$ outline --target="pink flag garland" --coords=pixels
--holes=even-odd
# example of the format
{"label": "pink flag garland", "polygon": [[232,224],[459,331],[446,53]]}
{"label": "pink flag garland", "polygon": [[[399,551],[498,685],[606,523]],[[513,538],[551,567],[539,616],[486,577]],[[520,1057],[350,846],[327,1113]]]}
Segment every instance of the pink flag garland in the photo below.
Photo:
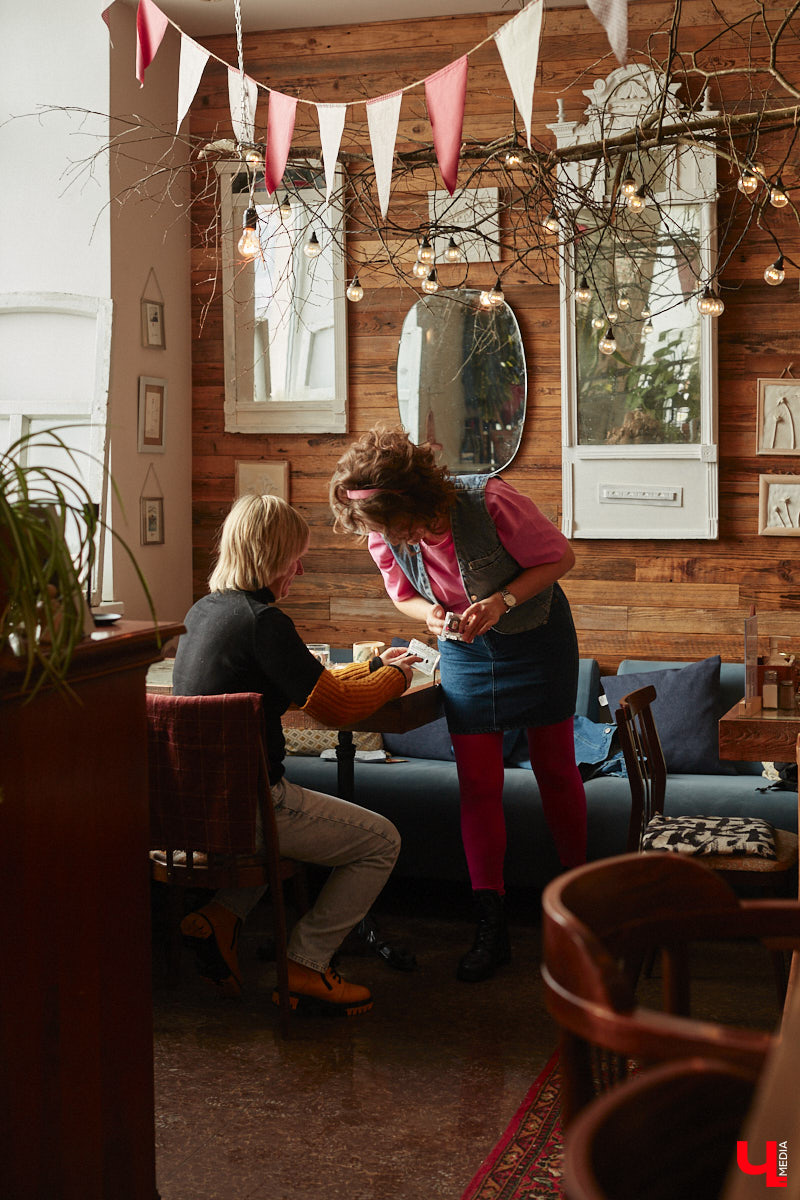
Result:
{"label": "pink flag garland", "polygon": [[465,55],[425,79],[425,91],[429,117],[432,126],[434,146],[444,183],[451,196],[456,188],[465,104],[468,63],[469,58]]}
{"label": "pink flag garland", "polygon": [[265,165],[265,179],[267,192],[272,195],[281,182],[288,160],[294,128],[297,102],[296,98],[290,97],[276,91],[271,91],[269,98],[267,143]]}
{"label": "pink flag garland", "polygon": [[166,31],[168,19],[152,0],[139,0],[136,22],[137,32],[136,77],[143,87],[145,72],[154,59]]}
{"label": "pink flag garland", "polygon": [[596,18],[603,26],[607,34],[610,46],[620,64],[624,66],[627,60],[628,40],[628,0],[587,0],[588,6]]}

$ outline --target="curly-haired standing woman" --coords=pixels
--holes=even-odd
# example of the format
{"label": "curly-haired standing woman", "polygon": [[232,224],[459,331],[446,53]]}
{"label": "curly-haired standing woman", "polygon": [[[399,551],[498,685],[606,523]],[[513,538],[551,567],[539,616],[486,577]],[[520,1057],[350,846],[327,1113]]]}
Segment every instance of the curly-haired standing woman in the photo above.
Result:
{"label": "curly-haired standing woman", "polygon": [[[399,611],[437,635],[446,716],[455,754],[461,797],[461,830],[477,912],[477,929],[473,947],[459,960],[458,978],[470,981],[484,980],[511,957],[503,904],[506,833],[502,797],[504,774],[502,731],[524,727],[547,821],[564,868],[583,863],[586,852],[586,800],[574,753],[573,722],[577,687],[578,647],[568,602],[557,582],[575,563],[571,545],[533,503],[497,476],[471,475],[452,477],[437,464],[431,447],[412,444],[403,428],[370,430],[340,458],[329,488],[336,530],[368,537],[368,547],[383,576],[387,592]],[[462,642],[442,638],[445,612],[459,614]]]}

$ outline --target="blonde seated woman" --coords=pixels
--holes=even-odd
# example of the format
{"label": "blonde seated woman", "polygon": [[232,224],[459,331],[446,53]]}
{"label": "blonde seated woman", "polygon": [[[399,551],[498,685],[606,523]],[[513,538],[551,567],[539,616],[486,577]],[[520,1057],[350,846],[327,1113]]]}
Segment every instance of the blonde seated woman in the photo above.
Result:
{"label": "blonde seated woman", "polygon": [[[326,670],[304,644],[291,619],[277,606],[303,571],[302,560],[309,547],[309,529],[303,517],[278,497],[249,495],[237,500],[222,527],[218,560],[209,581],[210,590],[187,614],[174,665],[173,692],[179,695],[211,695],[253,692],[263,695],[269,776],[281,854],[333,868],[314,905],[296,924],[289,939],[289,987],[295,1004],[348,1015],[364,1013],[373,1006],[369,989],[343,980],[330,961],[346,935],[362,920],[386,882],[400,850],[400,835],[383,816],[337,798],[305,789],[285,779],[283,761],[285,748],[280,716],[294,703],[332,726],[357,721],[407,690],[416,658],[395,647],[369,661]],[[218,891],[210,903],[185,917],[181,927],[184,940],[195,952],[199,972],[226,995],[240,995],[242,984],[237,948],[242,923],[266,889],[259,888]]]}

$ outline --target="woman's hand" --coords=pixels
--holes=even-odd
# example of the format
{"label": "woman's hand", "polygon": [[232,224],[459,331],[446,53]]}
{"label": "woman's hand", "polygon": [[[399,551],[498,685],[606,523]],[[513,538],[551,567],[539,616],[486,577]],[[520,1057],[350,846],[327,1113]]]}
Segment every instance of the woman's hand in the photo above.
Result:
{"label": "woman's hand", "polygon": [[484,599],[473,604],[462,613],[459,629],[464,641],[470,644],[476,637],[484,634],[497,623],[507,610],[505,602],[501,594],[497,592]]}
{"label": "woman's hand", "polygon": [[405,647],[390,647],[379,656],[383,662],[387,665],[397,666],[404,674],[406,681],[406,687],[410,686],[413,676],[413,665],[421,660],[419,656],[408,653]]}
{"label": "woman's hand", "polygon": [[442,636],[444,628],[445,609],[441,605],[437,604],[432,606],[427,615],[426,622],[427,627],[430,633],[434,634],[438,637]]}

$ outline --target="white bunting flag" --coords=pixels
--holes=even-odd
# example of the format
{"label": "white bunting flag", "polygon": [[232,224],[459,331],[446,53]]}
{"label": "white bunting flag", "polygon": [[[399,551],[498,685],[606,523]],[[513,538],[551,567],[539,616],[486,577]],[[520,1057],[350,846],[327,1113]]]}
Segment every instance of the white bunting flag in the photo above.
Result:
{"label": "white bunting flag", "polygon": [[186,35],[181,35],[176,133],[178,133],[195,95],[205,66],[209,58],[209,52]]}
{"label": "white bunting flag", "polygon": [[494,36],[515,102],[526,130],[527,146],[531,148],[531,126],[534,89],[542,24],[543,0],[533,0],[524,9],[500,28]]}
{"label": "white bunting flag", "polygon": [[[237,142],[241,144],[252,144],[254,140],[255,115],[258,97],[257,82],[233,67],[228,67],[228,76],[229,101],[233,131]],[[243,113],[242,78],[245,85],[245,110]]]}
{"label": "white bunting flag", "polygon": [[328,202],[333,188],[337,161],[345,119],[347,105],[343,104],[317,103],[323,163],[325,171],[326,187],[326,202]]}
{"label": "white bunting flag", "polygon": [[403,91],[393,93],[368,101],[366,105],[369,130],[381,215],[385,219],[389,203],[393,159]]}
{"label": "white bunting flag", "polygon": [[593,14],[603,26],[607,34],[610,46],[617,60],[624,66],[627,60],[628,40],[628,0],[587,0],[588,5]]}

